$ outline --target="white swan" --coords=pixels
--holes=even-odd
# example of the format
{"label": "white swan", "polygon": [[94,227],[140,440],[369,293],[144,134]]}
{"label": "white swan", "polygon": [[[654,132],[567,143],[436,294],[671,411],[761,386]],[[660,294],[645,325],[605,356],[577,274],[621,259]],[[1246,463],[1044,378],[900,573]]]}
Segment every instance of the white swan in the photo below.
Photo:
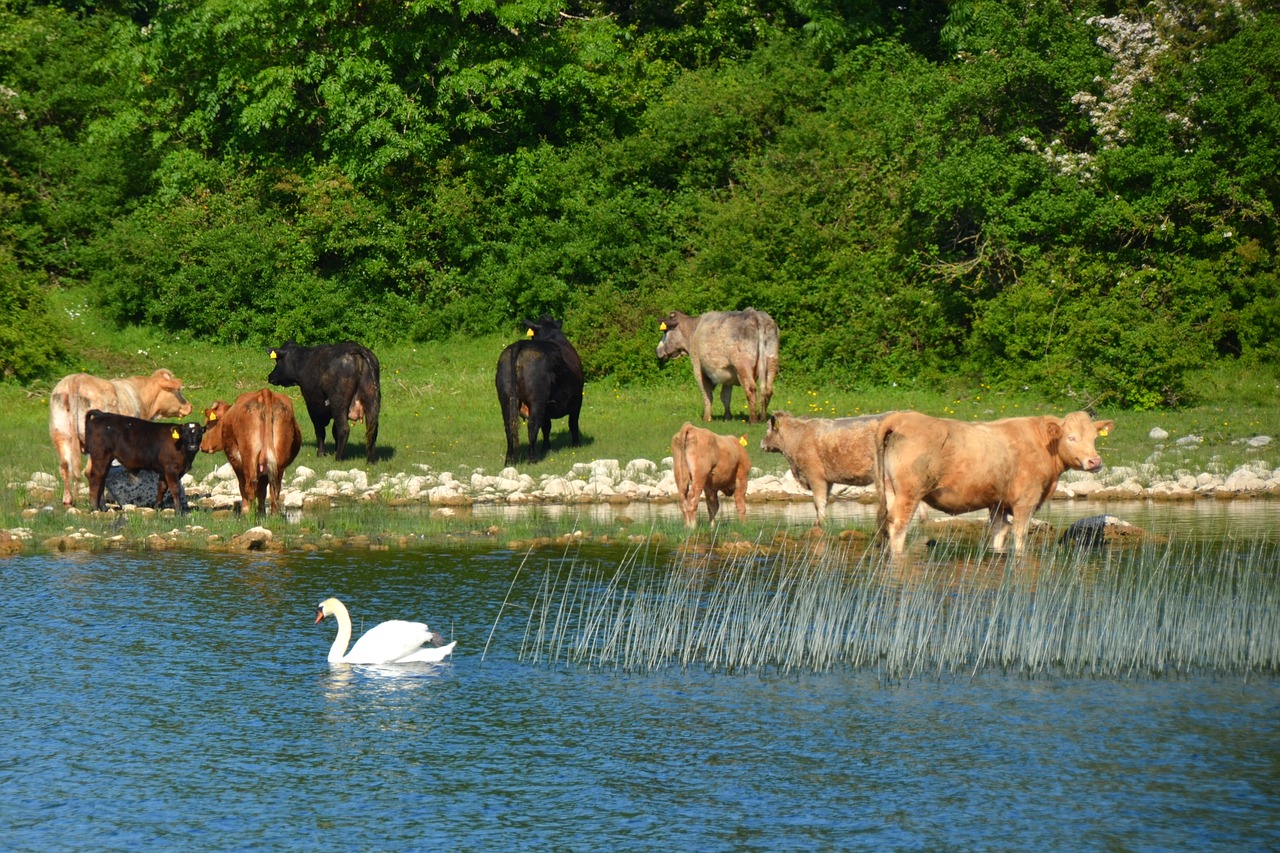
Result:
{"label": "white swan", "polygon": [[340,600],[330,597],[318,605],[316,625],[327,616],[334,616],[339,624],[338,632],[328,654],[328,663],[376,664],[418,662],[438,662],[450,655],[457,641],[443,644],[440,635],[429,630],[425,623],[394,620],[383,622],[366,631],[352,647],[349,653],[344,654],[352,632],[352,624],[348,610]]}

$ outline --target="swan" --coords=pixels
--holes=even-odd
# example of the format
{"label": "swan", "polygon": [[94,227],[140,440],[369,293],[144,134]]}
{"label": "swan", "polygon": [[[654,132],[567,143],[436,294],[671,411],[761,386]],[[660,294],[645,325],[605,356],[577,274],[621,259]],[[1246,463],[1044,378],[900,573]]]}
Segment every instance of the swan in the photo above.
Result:
{"label": "swan", "polygon": [[437,633],[430,631],[425,623],[393,620],[383,622],[366,631],[352,647],[349,652],[344,654],[352,632],[351,618],[345,605],[336,598],[331,597],[318,604],[316,625],[327,616],[334,616],[338,624],[338,632],[328,654],[328,663],[374,664],[420,662],[438,662],[449,656],[457,642],[443,643],[443,638]]}

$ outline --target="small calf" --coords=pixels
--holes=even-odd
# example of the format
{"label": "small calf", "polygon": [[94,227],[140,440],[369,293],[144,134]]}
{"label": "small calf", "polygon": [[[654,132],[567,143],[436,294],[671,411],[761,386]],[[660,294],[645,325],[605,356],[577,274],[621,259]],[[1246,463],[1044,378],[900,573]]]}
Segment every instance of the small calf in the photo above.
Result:
{"label": "small calf", "polygon": [[174,503],[179,512],[185,512],[179,480],[189,470],[200,447],[203,428],[199,423],[176,424],[151,422],[137,418],[91,409],[85,416],[85,449],[90,458],[90,505],[94,510],[104,510],[103,492],[107,473],[113,459],[129,471],[149,470],[161,475],[157,486],[156,505],[160,505],[166,491],[173,495]]}
{"label": "small calf", "polygon": [[719,493],[734,497],[739,520],[746,519],[746,495],[750,466],[750,462],[745,448],[746,437],[723,436],[686,423],[673,437],[671,446],[677,491],[687,528],[695,528],[697,521],[697,508],[700,494],[705,494],[710,522],[714,524],[719,508]]}

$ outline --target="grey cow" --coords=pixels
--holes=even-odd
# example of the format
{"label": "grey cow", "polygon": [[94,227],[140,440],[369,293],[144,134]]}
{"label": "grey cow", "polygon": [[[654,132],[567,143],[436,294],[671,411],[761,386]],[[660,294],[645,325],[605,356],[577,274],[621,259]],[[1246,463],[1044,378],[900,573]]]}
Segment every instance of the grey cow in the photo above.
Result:
{"label": "grey cow", "polygon": [[690,357],[694,374],[704,400],[703,421],[711,421],[712,391],[719,384],[725,419],[730,419],[732,386],[741,385],[747,398],[750,423],[756,423],[766,418],[778,365],[778,326],[767,313],[748,308],[742,311],[708,312],[694,318],[679,311],[670,311],[660,327],[664,334],[656,350],[657,357],[664,361],[686,354]]}

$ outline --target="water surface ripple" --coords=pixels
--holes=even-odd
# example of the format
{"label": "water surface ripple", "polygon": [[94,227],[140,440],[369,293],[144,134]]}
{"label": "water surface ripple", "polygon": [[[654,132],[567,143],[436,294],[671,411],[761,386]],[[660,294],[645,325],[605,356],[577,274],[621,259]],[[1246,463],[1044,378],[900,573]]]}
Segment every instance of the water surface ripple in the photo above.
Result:
{"label": "water surface ripple", "polygon": [[[1277,849],[1280,841],[1280,692],[1273,680],[1026,680],[997,674],[885,684],[866,672],[712,674],[695,670],[636,675],[532,667],[517,660],[523,625],[518,610],[500,621],[484,661],[480,656],[522,555],[409,551],[251,557],[184,553],[21,556],[0,563],[7,587],[0,766],[0,848],[8,850],[311,850],[323,845],[365,850],[490,849],[906,850]],[[453,664],[383,668],[327,666],[333,624],[312,625],[315,604],[330,594],[345,599],[357,623],[419,617],[460,642]]]}

